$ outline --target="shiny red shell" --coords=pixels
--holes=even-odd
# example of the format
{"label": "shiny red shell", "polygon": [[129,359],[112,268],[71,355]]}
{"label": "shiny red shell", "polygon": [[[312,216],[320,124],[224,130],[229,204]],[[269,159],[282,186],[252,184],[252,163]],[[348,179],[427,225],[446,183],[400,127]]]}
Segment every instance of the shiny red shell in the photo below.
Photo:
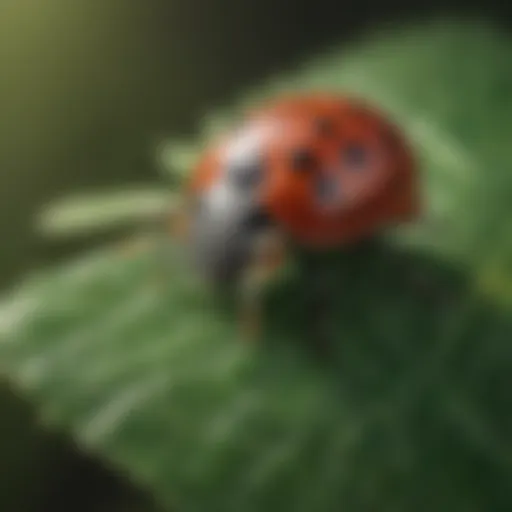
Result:
{"label": "shiny red shell", "polygon": [[[189,191],[194,195],[207,191],[226,171],[226,160],[232,152],[257,151],[261,161],[262,178],[257,191],[258,202],[276,223],[297,242],[312,247],[329,247],[354,242],[373,235],[384,227],[414,219],[420,212],[417,165],[405,136],[387,116],[372,105],[357,99],[331,94],[309,94],[278,99],[251,112],[237,128],[206,150],[192,174]],[[324,177],[340,190],[340,200],[324,207],[318,199],[318,185]]]}

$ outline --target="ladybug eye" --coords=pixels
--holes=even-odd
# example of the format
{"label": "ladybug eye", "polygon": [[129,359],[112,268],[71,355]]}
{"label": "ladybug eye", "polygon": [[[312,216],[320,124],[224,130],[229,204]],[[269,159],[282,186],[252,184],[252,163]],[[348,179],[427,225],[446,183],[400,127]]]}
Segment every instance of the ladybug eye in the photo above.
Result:
{"label": "ladybug eye", "polygon": [[363,169],[368,165],[369,159],[369,153],[367,149],[360,144],[355,143],[348,145],[342,149],[341,154],[342,162],[343,166],[355,171],[359,171]]}
{"label": "ladybug eye", "polygon": [[302,148],[296,150],[292,153],[291,160],[292,170],[299,172],[308,172],[312,170],[316,167],[316,159],[313,153],[306,149]]}
{"label": "ladybug eye", "polygon": [[260,158],[256,155],[247,155],[246,157],[237,159],[229,164],[227,171],[230,180],[238,189],[249,190],[256,186],[261,182],[263,175],[263,166]]}

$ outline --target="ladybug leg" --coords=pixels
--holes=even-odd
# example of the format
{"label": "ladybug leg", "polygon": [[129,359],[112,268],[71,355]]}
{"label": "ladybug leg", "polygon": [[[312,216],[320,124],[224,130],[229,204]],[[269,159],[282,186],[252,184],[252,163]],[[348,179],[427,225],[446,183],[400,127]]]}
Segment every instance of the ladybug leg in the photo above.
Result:
{"label": "ladybug leg", "polygon": [[284,237],[276,231],[269,231],[258,237],[255,246],[254,257],[243,273],[241,280],[240,293],[241,291],[239,317],[241,334],[243,339],[253,341],[260,337],[263,325],[263,295],[266,287],[273,279],[286,260],[287,248]]}

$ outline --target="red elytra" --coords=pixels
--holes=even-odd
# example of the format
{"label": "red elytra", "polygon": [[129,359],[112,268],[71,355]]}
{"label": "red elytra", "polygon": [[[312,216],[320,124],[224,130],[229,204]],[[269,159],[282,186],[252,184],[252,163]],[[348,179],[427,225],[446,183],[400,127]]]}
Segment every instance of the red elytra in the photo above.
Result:
{"label": "red elytra", "polygon": [[351,243],[373,235],[385,226],[413,220],[420,212],[417,165],[406,137],[386,115],[375,107],[359,99],[332,94],[309,94],[281,98],[252,111],[239,126],[205,151],[192,174],[188,190],[193,196],[202,194],[209,190],[226,172],[226,163],[232,154],[256,151],[261,163],[261,180],[255,185],[258,203],[276,223],[298,243],[314,248],[322,248]]}

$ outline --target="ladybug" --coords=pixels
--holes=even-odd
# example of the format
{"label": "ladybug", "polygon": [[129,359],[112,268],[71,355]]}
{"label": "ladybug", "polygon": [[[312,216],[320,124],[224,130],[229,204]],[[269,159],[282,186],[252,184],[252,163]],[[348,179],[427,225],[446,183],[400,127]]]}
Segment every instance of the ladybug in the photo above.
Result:
{"label": "ladybug", "polygon": [[312,251],[341,248],[375,236],[386,227],[415,219],[420,212],[416,162],[405,136],[391,120],[374,106],[358,98],[334,94],[313,93],[280,98],[263,105],[247,114],[240,124],[205,150],[192,173],[186,188],[187,209],[186,214],[188,239],[197,268],[215,283],[231,283],[242,280],[248,275],[268,276],[281,263],[291,243]]}

